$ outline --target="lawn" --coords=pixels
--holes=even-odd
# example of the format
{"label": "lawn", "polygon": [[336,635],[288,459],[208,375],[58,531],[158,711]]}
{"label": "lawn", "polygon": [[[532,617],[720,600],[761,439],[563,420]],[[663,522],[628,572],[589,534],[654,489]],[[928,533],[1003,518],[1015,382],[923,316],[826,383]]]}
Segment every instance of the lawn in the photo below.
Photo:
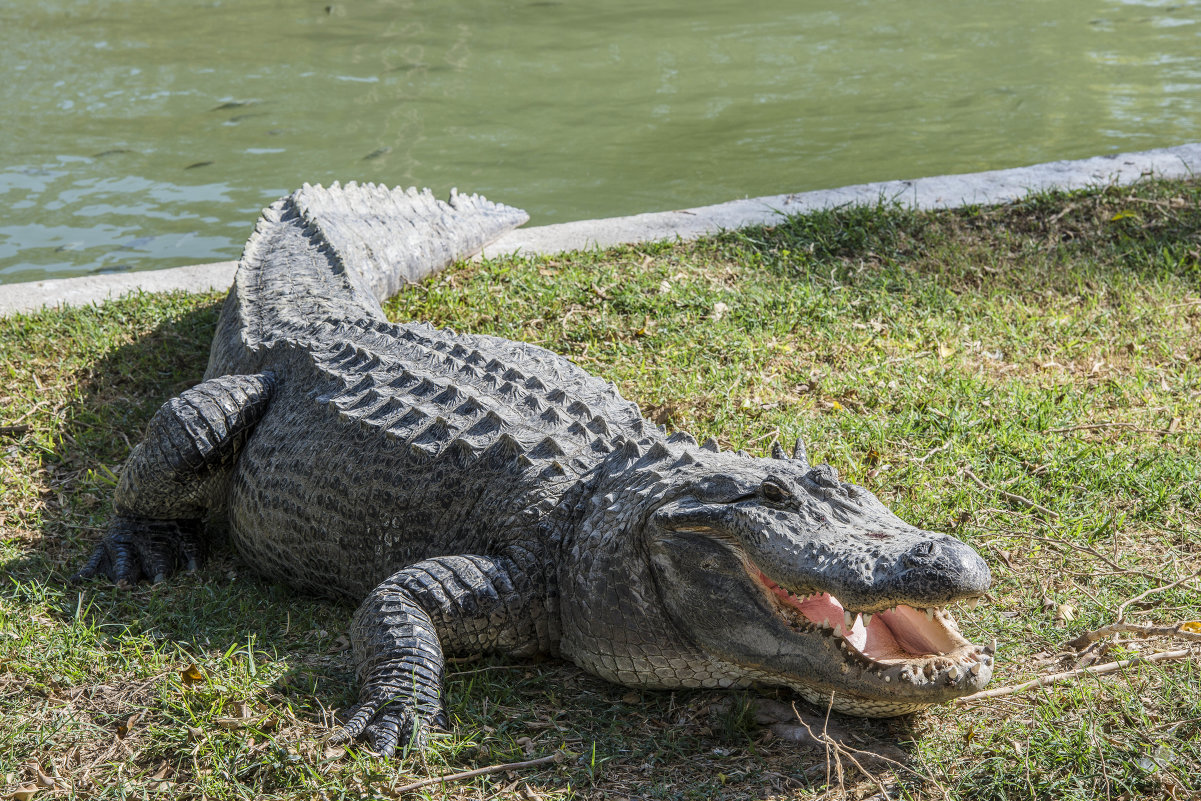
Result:
{"label": "lawn", "polygon": [[[760,705],[788,709],[795,699],[780,693],[644,692],[613,686],[558,661],[483,660],[450,664],[447,693],[456,728],[422,756],[385,761],[360,748],[331,748],[321,738],[355,693],[346,636],[351,609],[267,583],[233,552],[219,547],[198,573],[128,590],[66,582],[103,530],[122,461],[160,403],[201,379],[221,301],[219,296],[141,295],[103,305],[0,318],[0,798],[392,797],[427,777],[549,757],[540,763],[417,789],[429,798],[961,798],[1185,798],[1201,789],[1201,360],[1201,180],[1039,195],[1005,206],[922,213],[884,205],[823,212],[695,242],[461,264],[390,301],[389,316],[538,343],[617,383],[655,422],[758,454],[802,435],[812,459],[871,489],[908,522],[960,536],[983,553],[995,577],[987,602],[954,612],[968,638],[999,643],[994,688],[1110,662],[1134,660],[1115,671],[882,722],[830,717],[837,745],[807,746],[755,721]],[[796,703],[820,734],[826,712]],[[1080,636],[1116,622],[1130,624],[1083,643]]]}

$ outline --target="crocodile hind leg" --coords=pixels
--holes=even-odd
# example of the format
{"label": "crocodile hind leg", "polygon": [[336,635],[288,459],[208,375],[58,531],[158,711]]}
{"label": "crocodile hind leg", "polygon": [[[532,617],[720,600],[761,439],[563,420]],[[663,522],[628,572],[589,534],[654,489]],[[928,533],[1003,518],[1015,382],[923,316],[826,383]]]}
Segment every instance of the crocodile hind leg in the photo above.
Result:
{"label": "crocodile hind leg", "polygon": [[540,569],[523,570],[515,561],[502,557],[460,555],[428,559],[407,567],[380,584],[359,607],[352,622],[351,639],[361,688],[358,703],[351,709],[348,721],[331,739],[342,743],[364,735],[375,751],[389,757],[398,749],[423,748],[431,730],[448,728],[442,695],[443,652],[461,655],[504,653],[519,656],[550,650],[553,643],[546,581]]}
{"label": "crocodile hind leg", "polygon": [[200,536],[202,520],[225,486],[239,451],[253,427],[265,412],[276,381],[271,374],[221,376],[204,382],[167,401],[154,416],[141,443],[135,447],[125,465],[115,496],[115,515],[103,540],[72,580],[104,576],[116,583],[136,583],[142,576],[158,583],[182,566],[191,571],[198,566],[202,552]]}

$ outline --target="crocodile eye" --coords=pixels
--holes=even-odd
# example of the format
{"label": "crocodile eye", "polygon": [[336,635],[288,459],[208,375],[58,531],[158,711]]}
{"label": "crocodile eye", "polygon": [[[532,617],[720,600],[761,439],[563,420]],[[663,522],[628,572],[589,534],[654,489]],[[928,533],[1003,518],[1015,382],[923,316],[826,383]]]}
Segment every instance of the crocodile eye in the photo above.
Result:
{"label": "crocodile eye", "polygon": [[763,495],[766,500],[776,503],[783,503],[788,501],[791,497],[790,491],[782,484],[772,479],[767,479],[762,483],[761,490]]}

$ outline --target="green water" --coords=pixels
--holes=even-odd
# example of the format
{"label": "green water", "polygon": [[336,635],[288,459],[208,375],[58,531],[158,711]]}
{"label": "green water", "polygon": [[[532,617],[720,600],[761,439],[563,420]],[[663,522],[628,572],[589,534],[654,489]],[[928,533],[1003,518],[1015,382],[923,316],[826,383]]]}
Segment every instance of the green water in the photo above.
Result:
{"label": "green water", "polygon": [[867,181],[989,169],[1201,140],[1201,0],[1081,0],[990,2],[766,0],[755,2],[583,2],[258,0],[200,3],[180,0],[0,0],[0,283],[236,258],[260,207],[305,181],[363,180],[469,190],[528,209],[535,224],[681,207]]}

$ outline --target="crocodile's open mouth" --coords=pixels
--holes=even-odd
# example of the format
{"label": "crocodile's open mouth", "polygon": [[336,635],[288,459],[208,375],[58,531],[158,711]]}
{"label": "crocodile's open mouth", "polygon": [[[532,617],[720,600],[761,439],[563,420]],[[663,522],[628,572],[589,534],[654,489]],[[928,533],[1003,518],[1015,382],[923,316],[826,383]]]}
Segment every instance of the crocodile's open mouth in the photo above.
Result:
{"label": "crocodile's open mouth", "polygon": [[821,634],[835,638],[845,657],[877,674],[886,683],[921,684],[936,680],[942,685],[974,684],[983,672],[990,674],[994,646],[976,646],[961,635],[951,613],[943,608],[917,608],[902,604],[874,613],[858,613],[844,608],[837,598],[825,591],[801,596],[783,588],[757,569],[751,568],[756,578],[768,591],[779,613],[792,628],[810,634]]}

